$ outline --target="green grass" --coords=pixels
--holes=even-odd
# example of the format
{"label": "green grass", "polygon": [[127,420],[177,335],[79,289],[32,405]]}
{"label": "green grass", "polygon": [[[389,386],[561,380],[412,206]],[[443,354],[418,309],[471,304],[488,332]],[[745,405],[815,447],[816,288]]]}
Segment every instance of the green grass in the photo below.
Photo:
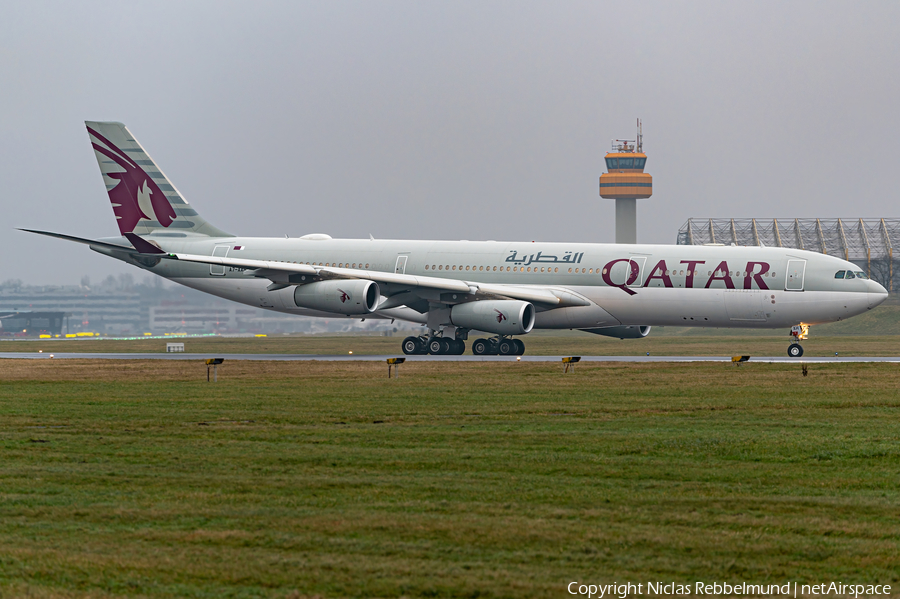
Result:
{"label": "green grass", "polygon": [[183,363],[4,361],[0,366],[0,596],[379,597],[560,597],[568,582],[743,580],[754,583],[835,580],[900,584],[900,467],[897,365],[883,364],[812,365],[806,378],[796,365],[583,364],[566,376],[557,364],[404,364],[400,379],[387,379],[384,363],[225,363],[218,384],[207,384],[203,365]]}

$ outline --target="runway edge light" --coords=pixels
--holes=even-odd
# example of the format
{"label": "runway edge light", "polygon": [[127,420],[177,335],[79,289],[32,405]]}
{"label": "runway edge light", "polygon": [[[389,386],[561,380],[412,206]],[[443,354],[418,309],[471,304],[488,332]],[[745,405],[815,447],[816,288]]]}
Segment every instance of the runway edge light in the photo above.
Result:
{"label": "runway edge light", "polygon": [[217,366],[224,362],[224,358],[212,358],[205,361],[207,368],[207,381],[210,382],[210,369],[212,366],[213,372],[213,382],[217,382]]}

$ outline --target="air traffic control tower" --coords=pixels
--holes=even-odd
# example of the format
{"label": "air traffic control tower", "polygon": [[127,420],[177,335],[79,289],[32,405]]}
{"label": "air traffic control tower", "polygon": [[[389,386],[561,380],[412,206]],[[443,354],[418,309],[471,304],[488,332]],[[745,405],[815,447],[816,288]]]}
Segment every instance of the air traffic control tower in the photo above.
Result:
{"label": "air traffic control tower", "polygon": [[643,153],[641,123],[638,119],[636,140],[613,140],[611,150],[605,157],[608,172],[601,174],[599,186],[599,196],[605,199],[614,199],[616,203],[616,243],[637,244],[636,225],[636,199],[646,199],[652,195],[652,176],[644,172],[647,156]]}

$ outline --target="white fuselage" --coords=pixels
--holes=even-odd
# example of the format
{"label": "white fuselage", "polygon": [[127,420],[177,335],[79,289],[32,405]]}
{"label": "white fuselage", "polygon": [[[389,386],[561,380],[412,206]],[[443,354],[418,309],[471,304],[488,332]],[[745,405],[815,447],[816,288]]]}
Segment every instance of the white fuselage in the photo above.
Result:
{"label": "white fuselage", "polygon": [[[839,258],[800,250],[760,247],[635,245],[519,242],[423,241],[254,238],[179,238],[159,235],[150,238],[167,252],[260,260],[449,279],[471,283],[562,290],[585,299],[588,305],[537,309],[535,328],[570,329],[625,325],[773,328],[838,321],[866,311],[882,302],[888,295],[881,285],[865,278],[835,279],[839,271],[859,272],[860,268]],[[289,313],[316,316],[336,316],[295,306],[292,287],[268,291],[269,280],[248,274],[247,269],[164,260],[150,270],[189,287],[249,305]],[[426,323],[426,313],[405,307],[394,307],[371,315]],[[451,299],[438,293],[418,292],[431,308]],[[389,284],[381,286],[385,297],[405,290]]]}

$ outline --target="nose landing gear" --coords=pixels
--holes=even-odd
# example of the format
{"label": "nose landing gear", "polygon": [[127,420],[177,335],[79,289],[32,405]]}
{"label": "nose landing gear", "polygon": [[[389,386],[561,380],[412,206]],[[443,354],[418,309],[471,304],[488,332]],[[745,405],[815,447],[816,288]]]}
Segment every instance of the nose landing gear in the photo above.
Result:
{"label": "nose landing gear", "polygon": [[809,325],[803,324],[792,326],[791,335],[795,340],[789,346],[787,352],[790,357],[798,358],[803,356],[804,350],[799,342],[808,339],[809,333]]}

